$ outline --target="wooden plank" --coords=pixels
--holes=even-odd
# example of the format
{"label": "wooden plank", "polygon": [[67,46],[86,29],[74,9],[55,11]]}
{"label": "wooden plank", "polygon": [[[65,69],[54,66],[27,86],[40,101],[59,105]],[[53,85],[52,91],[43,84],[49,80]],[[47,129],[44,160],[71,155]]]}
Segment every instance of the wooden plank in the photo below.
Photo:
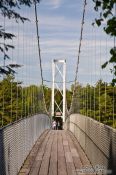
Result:
{"label": "wooden plank", "polygon": [[50,159],[51,151],[53,140],[54,133],[55,132],[51,131],[50,137],[47,143],[44,155],[42,161],[40,169],[38,175],[48,175],[49,163]]}
{"label": "wooden plank", "polygon": [[41,163],[41,161],[35,161],[33,166],[29,174],[32,175],[38,175],[39,170]]}
{"label": "wooden plank", "polygon": [[29,174],[29,169],[25,168],[24,168],[19,172],[24,174],[26,175]]}
{"label": "wooden plank", "polygon": [[[78,142],[78,141],[72,133],[68,131],[68,133],[69,137],[68,137],[73,143],[78,152],[82,165],[80,164],[81,167],[79,169],[79,162],[76,162],[77,165],[78,163],[77,170],[79,170],[81,168],[86,168],[87,167],[92,168],[92,166],[90,162],[85,153]],[[91,175],[96,175],[96,173],[91,173]],[[89,174],[85,173],[86,175],[90,175],[90,172]],[[77,161],[76,159],[75,161]]]}
{"label": "wooden plank", "polygon": [[66,162],[73,162],[73,161],[72,157],[71,152],[65,152]]}
{"label": "wooden plank", "polygon": [[51,133],[50,131],[49,133],[44,139],[44,141],[39,150],[37,154],[34,162],[30,172],[30,175],[37,175],[39,171],[42,161],[43,157],[47,144],[48,141]]}
{"label": "wooden plank", "polygon": [[67,140],[63,140],[63,145],[68,146],[68,141]]}
{"label": "wooden plank", "polygon": [[32,149],[27,157],[27,158],[24,163],[20,171],[19,170],[19,174],[22,173],[26,175],[29,174],[29,173],[31,169],[36,155],[41,145],[44,141],[45,137],[48,135],[49,131],[50,130],[46,130],[39,138],[36,142]]}
{"label": "wooden plank", "polygon": [[63,131],[58,131],[58,175],[67,175],[67,171],[66,164],[65,156],[63,146],[63,141],[61,132]]}
{"label": "wooden plank", "polygon": [[70,132],[67,133],[70,135],[70,136],[77,150],[81,161],[83,166],[90,166],[91,165],[85,153],[78,142],[74,135]]}
{"label": "wooden plank", "polygon": [[70,149],[72,156],[74,164],[76,171],[77,171],[82,168],[82,163],[79,156],[79,153],[78,153],[76,148],[72,140],[72,139],[68,133],[67,132],[67,136],[69,144]]}
{"label": "wooden plank", "polygon": [[63,131],[58,131],[58,159],[60,157],[64,157],[64,152],[63,145],[62,136],[61,132]]}
{"label": "wooden plank", "polygon": [[68,175],[76,175],[77,174],[76,171],[73,160],[69,145],[69,143],[66,135],[66,131],[63,131],[62,133],[63,143],[67,143],[68,141],[68,144],[65,144],[63,145],[64,149],[66,162],[67,172]]}
{"label": "wooden plank", "polygon": [[54,131],[54,137],[51,151],[50,163],[49,170],[49,175],[57,175],[57,131],[58,130]]}

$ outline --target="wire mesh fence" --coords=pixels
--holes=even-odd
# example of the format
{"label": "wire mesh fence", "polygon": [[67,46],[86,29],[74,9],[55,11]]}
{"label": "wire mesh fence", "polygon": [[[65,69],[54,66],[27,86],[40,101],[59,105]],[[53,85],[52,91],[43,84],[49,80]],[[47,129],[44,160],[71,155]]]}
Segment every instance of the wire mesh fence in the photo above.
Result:
{"label": "wire mesh fence", "polygon": [[0,175],[17,175],[24,161],[28,155],[32,148],[35,143],[39,137],[45,130],[50,128],[50,120],[48,116],[43,114],[38,114],[40,115],[35,115],[31,117],[27,118],[24,119],[9,125],[1,129],[0,130]]}
{"label": "wire mesh fence", "polygon": [[116,160],[116,146],[115,148],[116,142],[116,130],[97,121],[88,117],[78,114],[72,114],[67,120],[65,125],[65,129],[68,130],[69,130],[74,134],[81,146],[82,147],[94,168],[97,166],[100,167],[104,167],[104,171],[106,171],[106,175],[109,171],[109,174],[115,174],[116,172],[116,168],[115,164]]}

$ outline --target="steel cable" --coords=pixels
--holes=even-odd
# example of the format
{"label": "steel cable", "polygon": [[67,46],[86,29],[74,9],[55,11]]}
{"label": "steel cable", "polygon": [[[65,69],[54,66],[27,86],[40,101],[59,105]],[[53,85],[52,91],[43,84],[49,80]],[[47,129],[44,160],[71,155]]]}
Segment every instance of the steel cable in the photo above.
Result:
{"label": "steel cable", "polygon": [[38,21],[37,10],[37,5],[36,0],[34,0],[35,14],[35,18],[36,22],[35,20],[36,24],[36,28],[37,36],[38,48],[39,60],[40,70],[42,85],[42,91],[43,101],[45,109],[45,112],[48,113],[46,106],[45,100],[44,89],[44,82],[43,75],[42,62],[41,53],[40,46],[39,33]]}
{"label": "steel cable", "polygon": [[86,10],[87,0],[84,0],[84,4],[82,17],[81,28],[80,38],[78,52],[77,60],[76,67],[75,77],[74,84],[73,92],[71,105],[70,108],[69,113],[72,113],[72,109],[73,103],[75,96],[76,87],[77,83],[78,72],[79,68],[80,57],[82,42],[83,38],[83,34],[85,19],[85,14]]}
{"label": "steel cable", "polygon": [[[115,110],[114,112],[115,108],[115,89],[113,85],[113,128],[115,125],[115,114],[114,116]],[[114,35],[114,50],[116,50],[116,39]],[[116,19],[116,4],[115,2],[114,9],[114,13]],[[115,65],[113,63],[113,81],[115,76],[114,70],[114,67]]]}

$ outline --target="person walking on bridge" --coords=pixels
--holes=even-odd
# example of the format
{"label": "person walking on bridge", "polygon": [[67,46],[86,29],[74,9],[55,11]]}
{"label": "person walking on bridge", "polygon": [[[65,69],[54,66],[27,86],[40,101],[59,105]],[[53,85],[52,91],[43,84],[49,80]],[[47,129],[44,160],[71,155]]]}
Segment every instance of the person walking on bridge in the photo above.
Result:
{"label": "person walking on bridge", "polygon": [[55,119],[52,123],[52,129],[55,130],[56,130],[56,123]]}

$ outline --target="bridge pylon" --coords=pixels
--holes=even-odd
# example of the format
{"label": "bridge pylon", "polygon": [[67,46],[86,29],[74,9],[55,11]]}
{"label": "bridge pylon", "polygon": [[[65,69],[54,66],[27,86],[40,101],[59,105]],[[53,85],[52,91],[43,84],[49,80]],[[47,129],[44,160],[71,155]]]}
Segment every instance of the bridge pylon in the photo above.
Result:
{"label": "bridge pylon", "polygon": [[[66,60],[64,59],[54,59],[52,62],[52,110],[51,114],[52,112],[52,117],[56,115],[56,113],[60,113],[63,120],[63,122],[65,122],[66,112]],[[61,100],[60,101],[56,101],[58,100],[56,99],[58,94],[62,95],[61,96]]]}

